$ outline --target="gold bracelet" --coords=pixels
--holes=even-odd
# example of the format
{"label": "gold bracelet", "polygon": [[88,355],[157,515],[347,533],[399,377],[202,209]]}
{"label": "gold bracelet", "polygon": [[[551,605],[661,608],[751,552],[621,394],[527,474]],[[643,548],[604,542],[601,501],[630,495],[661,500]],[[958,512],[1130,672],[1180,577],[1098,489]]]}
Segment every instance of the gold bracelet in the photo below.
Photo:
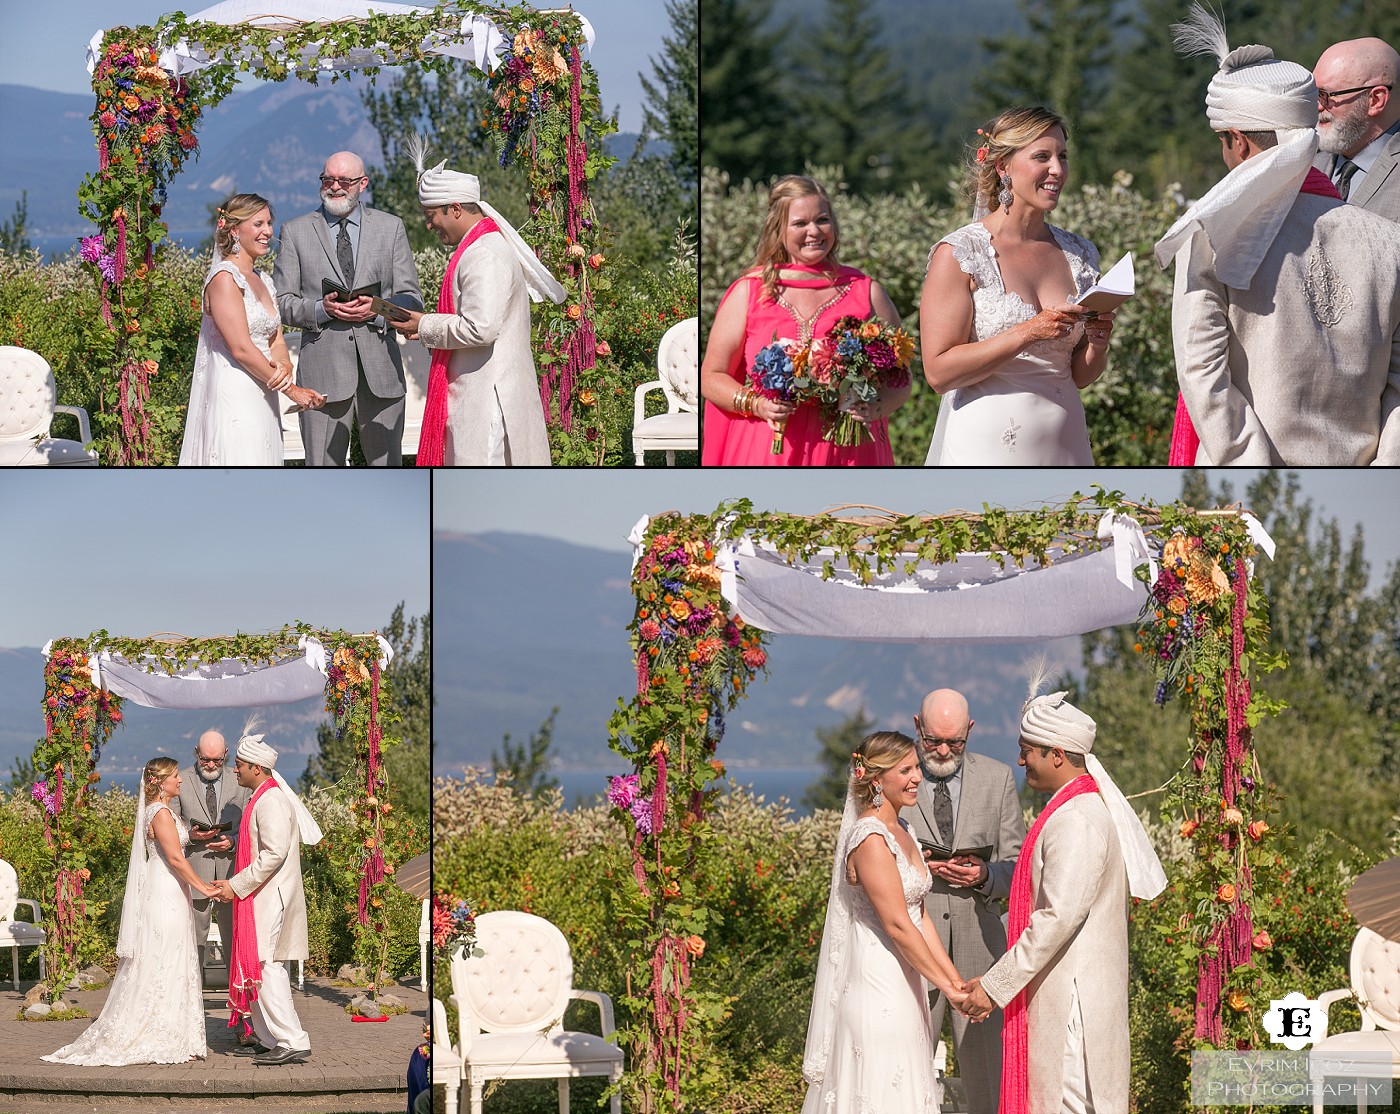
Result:
{"label": "gold bracelet", "polygon": [[736,390],[731,400],[731,411],[737,414],[742,414],[742,404],[745,388],[741,385]]}

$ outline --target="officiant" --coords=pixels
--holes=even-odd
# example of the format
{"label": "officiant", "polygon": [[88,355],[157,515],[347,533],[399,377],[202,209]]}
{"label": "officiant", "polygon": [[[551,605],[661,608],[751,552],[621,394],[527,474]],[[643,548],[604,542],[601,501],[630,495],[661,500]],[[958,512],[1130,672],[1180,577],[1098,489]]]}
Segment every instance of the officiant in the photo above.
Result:
{"label": "officiant", "polygon": [[377,286],[381,298],[405,309],[421,310],[422,297],[405,227],[399,217],[362,204],[362,192],[368,183],[362,159],[352,152],[338,152],[326,160],[320,178],[321,208],[283,224],[274,277],[283,325],[302,329],[297,381],[322,393],[328,401],[321,408],[302,410],[299,416],[308,467],[347,464],[352,427],[357,428],[365,460],[371,466],[401,466],[406,387],[399,343],[367,295],[346,300],[327,289],[327,281],[349,292]]}
{"label": "officiant", "polygon": [[[186,850],[186,859],[203,881],[212,882],[230,877],[234,872],[235,850],[241,816],[251,792],[240,786],[233,771],[226,765],[228,754],[225,740],[219,731],[209,730],[202,734],[195,749],[193,765],[180,771],[181,788],[171,807],[190,827],[190,842]],[[201,973],[216,960],[219,965],[226,964],[232,933],[232,905],[195,895],[193,901],[196,937],[200,947]],[[208,940],[211,915],[217,918],[223,955],[217,955]]]}
{"label": "officiant", "polygon": [[[966,750],[974,724],[965,695],[943,687],[927,694],[914,721],[918,744],[916,754],[924,775],[915,809],[904,811],[934,876],[923,907],[963,979],[983,975],[1006,951],[1006,933],[1001,917],[1026,830],[1011,766],[987,756]],[[953,1041],[968,1114],[998,1114],[1002,1059],[1002,1014],[996,1010],[986,1023],[973,1025],[956,1009],[951,1014]],[[933,989],[932,1019],[935,1035],[942,1031],[947,998]]]}

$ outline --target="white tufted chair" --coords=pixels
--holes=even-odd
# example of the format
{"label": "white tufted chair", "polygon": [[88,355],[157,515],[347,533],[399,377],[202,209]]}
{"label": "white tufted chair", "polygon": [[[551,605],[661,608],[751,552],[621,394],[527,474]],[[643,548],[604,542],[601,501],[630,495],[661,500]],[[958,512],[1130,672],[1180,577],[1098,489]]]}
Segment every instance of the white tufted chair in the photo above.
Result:
{"label": "white tufted chair", "polygon": [[[84,448],[92,439],[88,414],[83,408],[58,405],[56,385],[51,367],[41,355],[19,346],[0,346],[0,467],[27,466],[94,466],[99,462],[96,452]],[[55,413],[73,414],[78,420],[80,441],[51,438],[48,433]]]}
{"label": "white tufted chair", "polygon": [[443,1003],[438,998],[432,998],[433,1020],[431,1056],[431,1082],[432,1086],[443,1085],[445,1089],[445,1114],[457,1114],[459,1092],[462,1079],[463,1065],[456,1048],[451,1042],[446,1013]]}
{"label": "white tufted chair", "polygon": [[[39,981],[43,982],[45,975],[43,946],[46,942],[46,935],[42,925],[39,907],[36,901],[19,897],[17,875],[12,865],[0,859],[0,948],[9,947],[12,951],[12,978],[15,991],[19,989],[18,963],[18,948],[26,946],[39,947]],[[33,924],[14,920],[18,904],[30,907]]]}
{"label": "white tufted chair", "polygon": [[[1314,1083],[1320,1084],[1329,1061],[1333,1065],[1359,1053],[1383,1054],[1386,1059],[1379,1065],[1352,1059],[1347,1076],[1354,1079],[1400,1079],[1400,942],[1388,940],[1363,926],[1355,937],[1350,956],[1350,987],[1322,993],[1317,1000],[1325,1012],[1337,1001],[1355,997],[1361,1011],[1361,1029],[1329,1036],[1326,1012],[1319,1038],[1309,1051],[1310,1075]],[[1321,1088],[1314,1090],[1314,1114],[1322,1114],[1323,1100]],[[1357,1110],[1364,1112],[1367,1104],[1363,1095],[1358,1097]]]}
{"label": "white tufted chair", "polygon": [[[430,351],[417,341],[407,341],[396,333],[405,372],[405,423],[402,441],[403,456],[417,456],[425,407],[431,357]],[[305,459],[305,449],[302,439],[298,414],[294,411],[282,415],[284,458],[289,461]],[[287,332],[285,337],[294,370],[298,362],[301,334],[297,332]],[[290,404],[284,398],[280,404],[283,411],[290,409]]]}
{"label": "white tufted chair", "polygon": [[[637,465],[643,465],[645,450],[666,450],[667,465],[674,465],[675,450],[695,450],[699,444],[698,387],[698,318],[688,318],[671,327],[663,336],[658,349],[658,367],[660,379],[638,385],[634,397],[633,446]],[[668,413],[645,417],[645,395],[656,388],[662,390],[668,402]]]}
{"label": "white tufted chair", "polygon": [[[598,1004],[604,1036],[614,1032],[612,1001],[607,994],[573,989],[571,956],[567,941],[556,926],[542,918],[515,910],[484,913],[475,920],[479,955],[466,959],[459,948],[451,957],[452,999],[459,1012],[460,1055],[470,1096],[470,1114],[481,1114],[484,1083],[491,1079],[558,1079],[560,1114],[568,1114],[570,1077],[607,1076],[614,1084],[621,1078],[625,1056],[614,1042],[592,1034],[563,1030],[562,1021],[567,1004],[575,998]],[[611,1097],[611,1114],[622,1114],[619,1094]]]}

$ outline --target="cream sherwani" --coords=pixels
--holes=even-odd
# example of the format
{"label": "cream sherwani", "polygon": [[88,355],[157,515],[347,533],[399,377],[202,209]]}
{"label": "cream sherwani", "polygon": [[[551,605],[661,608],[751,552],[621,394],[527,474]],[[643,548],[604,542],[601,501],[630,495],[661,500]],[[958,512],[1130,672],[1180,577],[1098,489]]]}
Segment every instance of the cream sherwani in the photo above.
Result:
{"label": "cream sherwani", "polygon": [[1063,1110],[1087,1110],[1099,1114],[1126,1114],[1128,1107],[1130,1056],[1128,1024],[1128,880],[1118,836],[1103,799],[1096,793],[1083,793],[1068,801],[1049,818],[1032,848],[1032,911],[1022,936],[981,980],[990,999],[1003,1008],[1022,989],[1027,995],[1029,1114],[1059,1114]]}
{"label": "cream sherwani", "polygon": [[294,812],[286,792],[274,784],[242,816],[251,840],[252,862],[228,881],[239,898],[252,897],[263,980],[250,1019],[259,1040],[266,1046],[309,1050],[311,1040],[302,1027],[293,1005],[289,974],[282,961],[306,960],[309,954],[307,914],[300,862],[300,837]]}
{"label": "cream sherwani", "polygon": [[1184,400],[1201,442],[1196,465],[1392,465],[1400,463],[1400,239],[1400,226],[1350,204],[1311,194],[1298,195],[1248,289],[1229,288],[1215,277],[1215,258],[1205,234],[1198,230],[1177,255],[1172,327],[1178,377]]}
{"label": "cream sherwani", "polygon": [[450,350],[444,465],[550,465],[550,453],[531,342],[530,299],[518,259],[503,235],[489,231],[464,250],[454,273],[454,314],[428,313],[420,320],[419,337],[428,348]]}

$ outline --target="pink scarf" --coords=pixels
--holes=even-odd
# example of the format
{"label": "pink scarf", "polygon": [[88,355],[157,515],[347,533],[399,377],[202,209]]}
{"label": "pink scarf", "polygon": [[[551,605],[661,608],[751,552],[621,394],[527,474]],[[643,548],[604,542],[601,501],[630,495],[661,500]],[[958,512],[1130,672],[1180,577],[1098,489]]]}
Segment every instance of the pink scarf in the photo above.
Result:
{"label": "pink scarf", "polygon": [[[443,460],[447,411],[447,371],[451,350],[432,349],[428,391],[416,462],[418,466],[442,466]],[[489,217],[482,217],[465,235],[446,268],[440,289],[437,313],[454,314],[453,281],[457,265],[464,251],[481,236],[493,231],[499,232],[499,226]]]}
{"label": "pink scarf", "polygon": [[[1013,876],[1009,897],[1007,931],[1008,950],[1013,947],[1028,924],[1032,908],[1032,853],[1041,830],[1057,809],[1078,795],[1098,791],[1097,782],[1085,773],[1063,787],[1033,824],[1022,847]],[[1029,1096],[1027,1014],[1026,994],[1023,989],[1004,1008],[1003,1041],[1003,1060],[1000,1114],[1026,1114]]]}
{"label": "pink scarf", "polygon": [[[1199,442],[1182,397],[1179,392],[1173,427],[1169,455],[1169,467],[1189,467],[1194,465]],[[1299,192],[1334,198],[1341,201],[1340,193],[1325,174],[1314,167],[1308,171]]]}
{"label": "pink scarf", "polygon": [[[235,898],[233,904],[233,930],[229,953],[229,992],[228,1001],[231,1011],[228,1027],[238,1028],[243,1036],[251,1035],[252,1028],[248,1020],[261,983],[261,963],[258,947],[253,898],[251,893],[248,898]],[[240,872],[250,865],[253,857],[251,845],[250,824],[253,808],[265,791],[279,787],[275,779],[268,777],[252,796],[244,811],[236,850],[235,873]]]}

